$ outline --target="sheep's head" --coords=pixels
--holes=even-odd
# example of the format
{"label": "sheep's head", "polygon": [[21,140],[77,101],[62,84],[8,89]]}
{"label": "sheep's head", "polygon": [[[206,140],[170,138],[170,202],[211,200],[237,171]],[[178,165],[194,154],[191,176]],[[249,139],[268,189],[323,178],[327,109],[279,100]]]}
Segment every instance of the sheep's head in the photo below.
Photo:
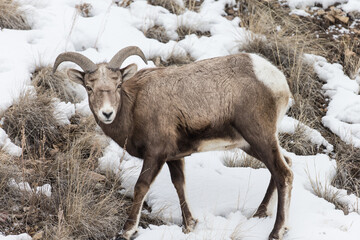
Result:
{"label": "sheep's head", "polygon": [[142,51],[137,47],[131,46],[121,50],[113,57],[109,63],[95,64],[86,57],[78,53],[72,52],[63,53],[58,56],[53,67],[53,74],[61,62],[70,61],[75,63],[81,67],[83,71],[79,71],[74,69],[69,69],[67,73],[70,79],[71,80],[82,85],[86,88],[88,95],[90,107],[94,115],[96,115],[99,120],[106,124],[112,123],[115,118],[121,103],[121,87],[123,82],[134,76],[137,70],[137,64],[131,64],[124,68],[120,68],[124,60],[131,55],[137,55],[141,57],[145,63],[147,63],[146,59]]}

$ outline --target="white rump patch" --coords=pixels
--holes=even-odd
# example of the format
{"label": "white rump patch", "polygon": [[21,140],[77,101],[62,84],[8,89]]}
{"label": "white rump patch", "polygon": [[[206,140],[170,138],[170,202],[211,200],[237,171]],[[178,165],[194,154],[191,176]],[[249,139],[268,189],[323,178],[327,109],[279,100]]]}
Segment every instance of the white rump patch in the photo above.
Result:
{"label": "white rump patch", "polygon": [[259,81],[263,82],[270,90],[275,93],[277,92],[290,91],[285,77],[283,73],[277,68],[268,61],[265,59],[255,54],[249,54],[249,55],[252,60],[253,68],[254,72],[257,77]]}

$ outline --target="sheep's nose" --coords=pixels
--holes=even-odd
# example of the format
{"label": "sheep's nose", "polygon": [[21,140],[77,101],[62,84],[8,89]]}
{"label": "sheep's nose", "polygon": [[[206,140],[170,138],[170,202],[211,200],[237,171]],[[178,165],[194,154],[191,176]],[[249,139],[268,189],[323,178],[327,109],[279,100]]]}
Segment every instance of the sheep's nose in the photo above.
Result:
{"label": "sheep's nose", "polygon": [[113,111],[107,113],[107,112],[102,111],[102,113],[108,120],[110,118],[113,113]]}

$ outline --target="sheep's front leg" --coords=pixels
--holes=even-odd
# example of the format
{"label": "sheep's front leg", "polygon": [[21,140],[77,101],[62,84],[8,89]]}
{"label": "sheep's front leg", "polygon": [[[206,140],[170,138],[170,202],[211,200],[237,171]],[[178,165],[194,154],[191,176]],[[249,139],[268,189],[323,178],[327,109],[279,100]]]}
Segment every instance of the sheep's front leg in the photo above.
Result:
{"label": "sheep's front leg", "polygon": [[141,210],[147,193],[151,185],[160,171],[165,162],[165,160],[154,157],[146,157],[143,162],[143,166],[141,172],[134,189],[134,196],[132,208],[128,218],[124,226],[122,236],[119,236],[118,239],[124,239],[129,240],[131,237],[137,230],[141,213]]}
{"label": "sheep's front leg", "polygon": [[184,231],[186,234],[194,229],[197,222],[192,216],[186,200],[186,196],[184,188],[185,184],[184,167],[184,160],[182,157],[182,159],[170,161],[167,162],[171,176],[172,181],[178,195],[180,203],[183,221]]}

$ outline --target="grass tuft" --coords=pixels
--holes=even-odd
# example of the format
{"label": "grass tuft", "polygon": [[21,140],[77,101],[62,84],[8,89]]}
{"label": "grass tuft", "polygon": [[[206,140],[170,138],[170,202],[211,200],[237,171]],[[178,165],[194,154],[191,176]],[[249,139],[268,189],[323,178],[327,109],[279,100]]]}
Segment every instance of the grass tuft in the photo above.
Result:
{"label": "grass tuft", "polygon": [[183,26],[179,26],[176,31],[178,35],[178,39],[176,40],[180,41],[184,39],[188,35],[194,34],[199,37],[203,36],[207,36],[207,37],[211,36],[211,33],[209,31],[203,32],[190,28]]}
{"label": "grass tuft", "polygon": [[167,34],[166,31],[166,29],[162,26],[155,25],[155,26],[150,28],[144,32],[144,35],[148,38],[156,39],[157,40],[163,43],[166,43],[170,41],[170,39]]}
{"label": "grass tuft", "polygon": [[249,155],[242,151],[237,150],[233,152],[225,152],[224,156],[222,160],[224,166],[233,168],[236,167],[248,167],[256,169],[263,168],[265,168],[265,166],[262,162],[255,158]]}
{"label": "grass tuft", "polygon": [[148,4],[150,4],[156,6],[160,6],[166,9],[170,12],[174,14],[179,15],[183,13],[185,9],[181,6],[180,6],[176,0],[148,0]]}
{"label": "grass tuft", "polygon": [[46,155],[56,144],[63,140],[59,129],[57,120],[54,116],[54,110],[52,96],[43,94],[39,95],[35,95],[28,91],[21,94],[11,107],[6,110],[3,116],[3,125],[2,127],[6,132],[14,143],[22,147],[26,154]]}
{"label": "grass tuft", "polygon": [[280,133],[279,136],[279,141],[281,146],[287,151],[292,152],[298,155],[315,155],[319,152],[319,148],[315,144],[310,141],[309,141],[304,128],[298,126],[293,134],[285,133]]}
{"label": "grass tuft", "polygon": [[68,78],[65,71],[57,71],[52,75],[52,67],[42,67],[44,68],[37,69],[34,73],[32,79],[32,84],[36,87],[36,91],[41,94],[50,94],[55,96],[62,101],[67,102],[78,103],[82,99],[79,99],[76,93],[76,90],[72,82]]}
{"label": "grass tuft", "polygon": [[15,2],[12,0],[0,0],[0,29],[6,28],[8,29],[25,30],[29,30],[30,26],[28,25],[24,19],[23,15],[24,13],[20,10],[18,9],[19,5]]}

